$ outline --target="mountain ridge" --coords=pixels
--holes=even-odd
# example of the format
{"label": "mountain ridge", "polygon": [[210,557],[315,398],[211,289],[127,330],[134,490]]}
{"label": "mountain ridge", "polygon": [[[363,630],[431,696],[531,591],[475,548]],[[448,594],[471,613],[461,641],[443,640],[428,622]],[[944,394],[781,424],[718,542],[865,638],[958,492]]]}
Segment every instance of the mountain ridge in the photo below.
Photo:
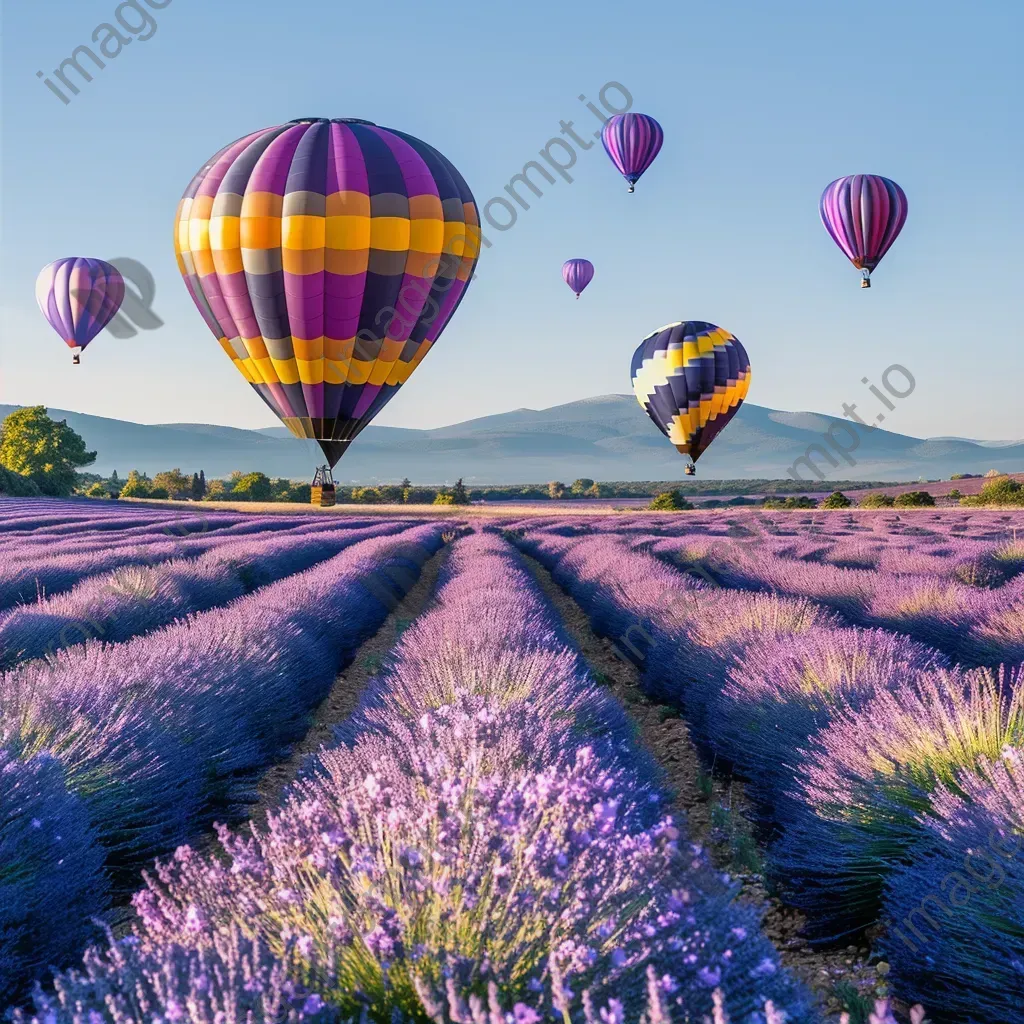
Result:
{"label": "mountain ridge", "polygon": [[[682,476],[683,461],[649,420],[632,395],[603,395],[540,410],[521,408],[431,429],[369,426],[335,470],[339,482],[366,484],[412,478],[418,483],[437,484],[460,477],[472,484],[511,484],[586,477],[602,480],[672,480]],[[1024,441],[982,442],[959,438],[917,438],[871,426],[854,429],[850,421],[816,412],[789,412],[746,403],[698,465],[698,474],[707,479],[784,478],[795,468],[801,478],[820,487],[830,479],[899,480],[1024,469]],[[67,421],[99,455],[90,472],[126,474],[133,467],[148,473],[178,467],[189,473],[203,469],[209,478],[225,476],[236,469],[306,480],[321,457],[313,441],[296,441],[280,426],[255,430],[204,423],[142,424],[51,408],[50,416]],[[809,452],[822,477],[810,470],[806,458]],[[0,418],[19,407],[0,404]],[[828,444],[829,430],[837,443]]]}

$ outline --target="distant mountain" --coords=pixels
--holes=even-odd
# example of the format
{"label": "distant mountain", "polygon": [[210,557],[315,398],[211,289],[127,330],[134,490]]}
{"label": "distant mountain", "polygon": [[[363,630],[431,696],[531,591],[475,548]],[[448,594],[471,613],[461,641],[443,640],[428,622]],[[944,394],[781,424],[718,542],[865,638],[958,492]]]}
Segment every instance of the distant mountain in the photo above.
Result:
{"label": "distant mountain", "polygon": [[[605,395],[543,410],[519,409],[430,430],[370,426],[365,430],[336,469],[339,482],[366,483],[396,481],[407,476],[419,483],[441,483],[461,477],[472,484],[538,482],[586,477],[601,480],[669,480],[681,477],[683,461],[649,421],[632,395]],[[955,472],[983,473],[990,469],[1024,470],[1024,442],[981,442],[957,438],[919,439],[879,429],[859,428],[860,440],[854,448],[849,421],[811,412],[783,412],[747,403],[698,465],[701,478],[783,478],[812,446],[820,446],[812,458],[826,480],[905,480],[946,477]],[[132,467],[151,473],[177,466],[188,473],[203,469],[208,477],[222,477],[237,469],[300,479],[309,478],[320,454],[314,443],[297,441],[280,427],[251,430],[204,424],[145,425],[52,409],[50,415],[67,421],[100,455],[91,471],[106,473],[116,469],[123,478]],[[827,445],[824,435],[831,429],[837,442],[853,449],[846,459]],[[800,478],[818,483],[805,464],[797,465]],[[0,405],[0,418],[17,407]],[[828,462],[822,452],[830,452],[835,465]]]}

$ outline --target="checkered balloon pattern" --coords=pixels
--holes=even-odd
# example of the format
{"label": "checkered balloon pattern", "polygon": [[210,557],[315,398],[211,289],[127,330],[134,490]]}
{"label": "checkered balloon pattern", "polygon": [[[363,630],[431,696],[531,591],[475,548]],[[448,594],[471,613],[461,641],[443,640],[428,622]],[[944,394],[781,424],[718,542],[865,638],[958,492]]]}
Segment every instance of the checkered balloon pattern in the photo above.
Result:
{"label": "checkered balloon pattern", "polygon": [[732,334],[713,324],[699,321],[687,321],[668,325],[650,334],[637,348],[632,359],[631,376],[636,397],[649,416],[681,454],[688,455],[695,463],[734,416],[747,395],[751,376],[750,361],[741,343]]}
{"label": "checkered balloon pattern", "polygon": [[197,307],[240,373],[295,436],[316,440],[333,467],[352,441],[408,380],[455,313],[473,276],[480,249],[480,224],[474,196],[455,167],[433,147],[404,133],[355,119],[301,119],[245,136],[218,152],[194,177],[177,207],[175,244],[180,272]]}

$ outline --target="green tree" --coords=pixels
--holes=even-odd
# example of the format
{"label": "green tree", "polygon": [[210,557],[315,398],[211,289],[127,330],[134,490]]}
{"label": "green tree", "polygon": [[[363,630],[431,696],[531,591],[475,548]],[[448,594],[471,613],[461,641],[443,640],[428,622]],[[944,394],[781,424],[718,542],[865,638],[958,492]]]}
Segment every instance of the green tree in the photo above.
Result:
{"label": "green tree", "polygon": [[190,488],[190,494],[193,500],[201,500],[203,496],[200,481],[199,473],[194,473],[192,477]]}
{"label": "green tree", "polygon": [[864,508],[882,508],[894,506],[894,498],[882,492],[873,492],[864,496],[859,503],[859,507]]}
{"label": "green tree", "polygon": [[148,496],[153,499],[168,499],[170,496],[168,490],[163,487],[153,487],[150,491]]}
{"label": "green tree", "polygon": [[401,485],[381,485],[377,489],[383,503],[393,504],[402,502],[405,488]]}
{"label": "green tree", "polygon": [[293,484],[287,491],[283,500],[292,503],[309,504],[311,500],[311,485],[307,483],[300,483],[298,484]]}
{"label": "green tree", "polygon": [[110,493],[102,483],[96,482],[91,485],[86,492],[86,496],[91,498],[106,499],[110,498]]}
{"label": "green tree", "polygon": [[94,463],[98,453],[87,451],[84,439],[68,426],[66,421],[54,421],[48,415],[44,405],[20,409],[9,414],[0,426],[0,466],[35,483],[42,494],[53,496],[68,496],[73,492],[76,482],[76,469]]}
{"label": "green tree", "polygon": [[594,482],[586,492],[586,496],[590,498],[599,498],[605,496],[599,483]]}
{"label": "green tree", "polygon": [[178,468],[158,473],[153,477],[152,490],[165,490],[170,498],[179,499],[187,497],[191,494],[191,479]]}
{"label": "green tree", "polygon": [[431,488],[419,487],[409,487],[405,492],[405,502],[411,504],[432,504],[437,495],[437,491]]}
{"label": "green tree", "polygon": [[15,497],[33,497],[40,496],[41,492],[35,482],[28,478],[14,473],[0,465],[0,495]]}
{"label": "green tree", "polygon": [[125,498],[145,498],[150,496],[150,483],[147,477],[135,470],[131,470],[127,479],[120,492],[120,497]]}
{"label": "green tree", "polygon": [[663,492],[655,496],[648,506],[649,510],[670,511],[687,510],[693,507],[685,498],[679,488],[674,490]]}
{"label": "green tree", "polygon": [[566,489],[564,483],[557,481],[552,481],[548,483],[548,497],[555,500],[563,498]]}
{"label": "green tree", "polygon": [[822,508],[831,509],[848,508],[852,506],[853,502],[844,494],[840,491],[836,490],[831,493],[822,503]]}
{"label": "green tree", "polygon": [[573,482],[570,489],[573,496],[578,497],[582,497],[593,487],[595,482],[591,479],[585,478],[579,478]]}
{"label": "green tree", "polygon": [[209,501],[221,501],[226,500],[229,493],[224,481],[217,479],[207,482],[204,496],[204,500]]}
{"label": "green tree", "polygon": [[952,500],[960,500],[963,496],[958,488],[955,488],[948,492],[947,497]]}
{"label": "green tree", "polygon": [[261,502],[269,501],[272,496],[272,487],[270,478],[260,472],[252,472],[238,478],[231,490],[231,495],[235,500]]}
{"label": "green tree", "polygon": [[465,505],[469,504],[469,497],[463,483],[463,479],[459,478],[456,482],[452,490],[453,503],[457,505]]}
{"label": "green tree", "polygon": [[1005,474],[996,469],[991,469],[984,474],[984,478],[997,478]]}
{"label": "green tree", "polygon": [[894,507],[922,507],[933,506],[936,504],[935,499],[928,491],[908,491],[900,494],[895,497],[894,502]]}

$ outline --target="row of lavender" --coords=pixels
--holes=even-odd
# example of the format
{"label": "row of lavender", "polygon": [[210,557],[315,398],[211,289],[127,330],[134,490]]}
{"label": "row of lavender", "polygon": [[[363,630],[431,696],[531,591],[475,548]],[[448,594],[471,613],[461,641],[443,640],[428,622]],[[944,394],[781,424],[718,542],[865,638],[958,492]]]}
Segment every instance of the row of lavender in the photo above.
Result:
{"label": "row of lavender", "polygon": [[221,828],[219,852],[203,856],[185,847],[160,868],[134,900],[140,920],[132,940],[89,958],[88,973],[60,977],[56,999],[38,998],[39,1019],[70,1023],[71,1011],[113,1010],[115,1021],[141,1021],[147,1012],[171,1020],[187,1005],[193,1021],[269,1019],[269,1006],[293,1021],[370,1013],[374,1019],[533,1024],[544,1017],[614,1024],[646,1012],[650,1024],[703,1019],[725,1020],[722,989],[735,1022],[813,1021],[806,995],[781,968],[752,911],[732,903],[733,890],[679,832],[652,760],[635,746],[624,709],[592,681],[544,597],[512,548],[492,534],[458,540],[443,568],[435,604],[404,633],[382,674],[367,689],[355,714],[316,759],[265,828],[237,834]]}
{"label": "row of lavender", "polygon": [[[91,641],[58,652],[52,659],[28,661],[0,677],[0,930],[0,998],[9,997],[47,965],[64,963],[83,943],[92,916],[103,911],[122,886],[134,884],[140,864],[200,834],[213,815],[235,814],[248,801],[252,777],[304,733],[310,714],[359,644],[379,627],[394,600],[413,583],[426,553],[442,546],[440,527],[422,526],[396,533],[394,525],[380,524],[327,539],[327,548],[309,543],[281,554],[271,549],[249,560],[250,571],[271,578],[302,562],[310,565],[344,546],[345,550],[319,565],[215,609],[182,620],[155,633],[114,644]],[[96,596],[87,589],[81,596],[85,604]]]}
{"label": "row of lavender", "polygon": [[[132,561],[109,572],[88,575],[69,591],[0,612],[0,671],[26,659],[51,655],[60,649],[94,638],[116,643],[153,630],[183,617],[221,605],[332,557],[358,539],[401,531],[413,521],[389,520],[370,525],[338,519],[327,526],[316,523],[280,531],[262,530],[241,541],[226,531],[183,546],[168,561],[161,561],[162,545],[131,547]],[[61,573],[66,581],[82,570],[82,561],[72,554],[34,561],[30,568],[16,571],[51,580]]]}
{"label": "row of lavender", "polygon": [[1024,981],[1024,858],[1017,857],[1024,829],[1024,686],[1017,686],[1019,671],[951,668],[944,653],[892,632],[845,627],[834,613],[801,597],[721,590],[609,536],[564,537],[544,530],[516,538],[519,546],[539,559],[587,611],[596,629],[617,640],[619,650],[641,667],[644,684],[653,696],[682,706],[698,742],[747,777],[771,839],[769,867],[788,901],[809,912],[820,937],[832,938],[882,922],[886,929],[879,945],[903,990],[961,1021],[1021,1022],[1019,997]]}

